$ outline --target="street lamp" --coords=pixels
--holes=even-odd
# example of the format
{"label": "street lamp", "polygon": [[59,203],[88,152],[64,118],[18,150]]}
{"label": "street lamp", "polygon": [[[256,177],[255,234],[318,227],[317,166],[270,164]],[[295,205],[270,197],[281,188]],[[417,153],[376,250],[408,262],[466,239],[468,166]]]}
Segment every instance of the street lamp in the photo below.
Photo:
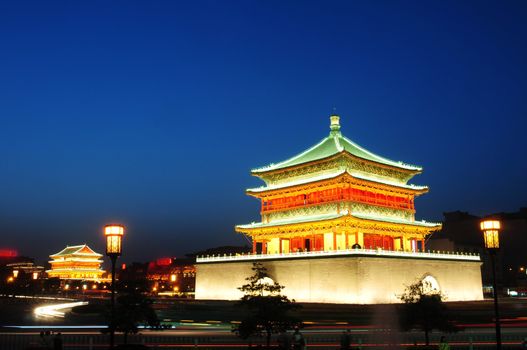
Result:
{"label": "street lamp", "polygon": [[499,250],[499,232],[501,228],[501,224],[499,220],[486,219],[480,222],[480,227],[483,233],[485,247],[489,253],[492,266],[493,286],[494,305],[495,313],[496,340],[497,350],[501,350],[501,332],[499,314],[498,301],[498,297],[496,279],[496,273],[495,260],[497,253]]}
{"label": "street lamp", "polygon": [[115,270],[116,262],[117,258],[121,255],[122,249],[122,239],[124,232],[124,226],[120,225],[113,224],[104,226],[104,233],[106,237],[106,254],[111,260],[111,274],[112,278],[111,285],[111,312],[110,335],[110,349],[114,349],[115,321]]}

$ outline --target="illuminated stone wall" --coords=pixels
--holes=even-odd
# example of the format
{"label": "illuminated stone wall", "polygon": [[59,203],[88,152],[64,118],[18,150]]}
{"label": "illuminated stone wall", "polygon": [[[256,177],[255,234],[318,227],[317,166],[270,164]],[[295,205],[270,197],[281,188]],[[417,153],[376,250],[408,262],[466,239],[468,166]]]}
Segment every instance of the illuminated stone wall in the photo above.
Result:
{"label": "illuminated stone wall", "polygon": [[[345,257],[299,258],[261,261],[268,271],[270,277],[285,287],[284,292],[287,296],[301,302],[349,303],[366,304],[399,302],[397,296],[403,292],[405,287],[429,275],[435,278],[448,301],[479,300],[483,299],[480,266],[482,262],[389,257],[353,256]],[[196,299],[227,300],[235,300],[240,298],[242,294],[237,288],[245,283],[245,278],[252,274],[252,263],[248,261],[231,262],[197,263],[196,280]]]}

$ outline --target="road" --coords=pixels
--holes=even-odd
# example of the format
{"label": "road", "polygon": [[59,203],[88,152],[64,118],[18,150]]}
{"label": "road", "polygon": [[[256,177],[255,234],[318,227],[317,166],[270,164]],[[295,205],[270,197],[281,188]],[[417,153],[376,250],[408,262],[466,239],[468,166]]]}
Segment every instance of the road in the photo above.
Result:
{"label": "road", "polygon": [[[361,346],[365,348],[384,347],[389,343],[404,346],[423,343],[423,333],[390,331],[390,326],[397,330],[397,325],[393,323],[393,315],[397,310],[395,305],[341,305],[305,304],[301,311],[300,317],[305,320],[305,327],[302,331],[307,339],[309,350],[324,349],[337,349],[340,333],[345,329],[351,330],[355,346]],[[225,302],[178,301],[161,299],[156,301],[157,310],[164,323],[173,325],[177,328],[160,331],[141,330],[140,334],[129,337],[131,342],[142,343],[154,348],[172,349],[193,347],[203,349],[222,347],[229,348],[247,348],[247,342],[239,339],[231,332],[232,326],[241,316],[234,303]],[[30,309],[26,304],[16,305],[9,304],[8,313],[2,316],[7,319],[20,320],[15,323],[3,322],[0,328],[0,350],[21,350],[31,345],[41,344],[40,330],[61,332],[67,349],[102,349],[107,347],[108,336],[100,333],[103,326],[90,326],[104,323],[90,323],[91,318],[73,320],[63,315],[68,310],[58,306],[41,308],[48,303],[32,302]],[[448,307],[458,326],[462,327],[463,331],[447,335],[453,349],[468,348],[472,342],[473,349],[483,348],[490,349],[494,348],[494,328],[492,316],[492,305],[490,301],[448,304]],[[519,348],[522,341],[527,335],[527,299],[507,299],[502,301],[502,319],[504,348]],[[431,337],[432,342],[437,342],[441,334],[433,333]],[[51,342],[51,336],[45,337],[45,341]],[[41,310],[37,317],[33,310]],[[262,340],[253,340],[254,345]],[[52,302],[58,304],[69,301]],[[119,334],[117,341],[121,342]]]}
{"label": "road", "polygon": [[[191,323],[182,325],[175,329],[159,331],[143,330],[137,335],[130,336],[129,342],[145,344],[153,348],[173,349],[184,348],[198,348],[202,349],[219,348],[247,348],[247,342],[238,338],[232,333],[230,324],[214,324]],[[387,344],[397,344],[404,347],[416,344],[422,344],[424,338],[422,332],[393,332],[389,330],[369,327],[352,327],[336,324],[332,326],[308,326],[302,330],[310,350],[321,349],[337,349],[339,336],[344,329],[351,329],[354,346],[368,348],[387,347]],[[66,349],[101,349],[107,346],[108,336],[103,334],[96,328],[62,328],[56,324],[53,331],[61,331]],[[461,332],[446,335],[453,349],[467,348],[471,343],[474,349],[491,349],[495,347],[494,340],[494,328],[480,325],[470,327]],[[40,329],[24,328],[5,329],[0,334],[1,350],[21,350],[28,346],[41,343]],[[527,335],[527,329],[523,327],[505,327],[502,332],[504,348],[519,348],[522,341]],[[437,343],[441,333],[433,333],[431,337],[432,343]],[[261,343],[262,339],[252,339],[254,345]],[[122,336],[118,335],[117,341],[122,342]],[[51,342],[52,335],[46,338]]]}

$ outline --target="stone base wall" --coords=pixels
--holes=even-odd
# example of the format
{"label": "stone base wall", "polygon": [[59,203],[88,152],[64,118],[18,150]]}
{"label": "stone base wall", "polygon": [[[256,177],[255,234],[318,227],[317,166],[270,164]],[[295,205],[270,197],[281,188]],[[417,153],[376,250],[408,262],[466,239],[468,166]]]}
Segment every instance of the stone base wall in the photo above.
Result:
{"label": "stone base wall", "polygon": [[[361,256],[345,256],[341,257],[300,258],[269,260],[260,261],[267,269],[270,278],[284,286],[283,294],[299,302],[336,303],[370,304],[383,303],[397,303],[406,286],[414,283],[429,275],[436,279],[442,292],[446,297],[446,301],[483,300],[480,261],[463,261],[410,258]],[[237,300],[243,295],[237,288],[246,283],[245,278],[252,275],[252,261],[229,261],[227,262],[206,262],[196,264],[196,299],[207,300]]]}

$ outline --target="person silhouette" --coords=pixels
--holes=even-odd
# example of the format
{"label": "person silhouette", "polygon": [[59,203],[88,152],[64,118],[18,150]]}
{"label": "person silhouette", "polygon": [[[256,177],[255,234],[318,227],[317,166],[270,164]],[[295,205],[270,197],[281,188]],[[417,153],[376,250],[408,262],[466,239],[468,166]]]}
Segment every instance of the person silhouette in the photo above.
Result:
{"label": "person silhouette", "polygon": [[440,341],[438,345],[438,350],[450,350],[450,347],[444,336],[441,336]]}
{"label": "person silhouette", "polygon": [[349,350],[350,348],[351,340],[351,336],[350,331],[348,328],[347,330],[342,332],[340,339],[340,349],[343,350]]}
{"label": "person silhouette", "polygon": [[300,332],[298,327],[295,327],[295,330],[293,336],[293,349],[296,350],[304,350],[305,348],[306,343],[304,338],[302,334]]}
{"label": "person silhouette", "polygon": [[56,350],[62,350],[63,348],[63,342],[62,337],[60,332],[59,332],[54,336],[53,343],[53,349]]}

